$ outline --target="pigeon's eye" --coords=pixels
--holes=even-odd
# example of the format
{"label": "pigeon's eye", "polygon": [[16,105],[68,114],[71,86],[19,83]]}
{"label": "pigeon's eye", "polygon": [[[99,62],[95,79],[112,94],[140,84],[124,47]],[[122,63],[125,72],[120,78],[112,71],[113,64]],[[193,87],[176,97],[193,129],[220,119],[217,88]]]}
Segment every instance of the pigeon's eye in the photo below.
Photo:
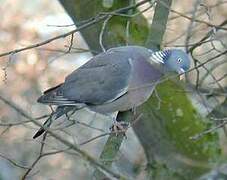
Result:
{"label": "pigeon's eye", "polygon": [[179,57],[177,60],[177,63],[181,63],[182,61],[181,57],[180,59]]}

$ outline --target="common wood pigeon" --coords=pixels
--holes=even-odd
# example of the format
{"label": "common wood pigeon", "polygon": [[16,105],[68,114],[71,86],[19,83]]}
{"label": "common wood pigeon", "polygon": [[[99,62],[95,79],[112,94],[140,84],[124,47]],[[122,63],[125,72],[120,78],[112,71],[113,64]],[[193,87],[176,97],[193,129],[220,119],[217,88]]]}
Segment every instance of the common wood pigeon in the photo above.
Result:
{"label": "common wood pigeon", "polygon": [[[155,52],[146,48],[138,46],[124,46],[120,47],[112,48],[107,51],[94,56],[91,60],[86,63],[66,77],[65,82],[44,92],[44,93],[38,100],[39,103],[58,106],[54,114],[44,123],[44,127],[49,127],[52,121],[53,120],[58,118],[73,108],[79,109],[82,108],[88,108],[92,111],[107,115],[110,113],[129,110],[142,104],[150,97],[155,87],[160,81],[162,77],[170,71],[174,71],[181,74],[188,70],[190,66],[190,61],[186,53],[181,50],[177,49],[158,51]],[[42,127],[34,136],[33,138],[40,136],[45,131]]]}

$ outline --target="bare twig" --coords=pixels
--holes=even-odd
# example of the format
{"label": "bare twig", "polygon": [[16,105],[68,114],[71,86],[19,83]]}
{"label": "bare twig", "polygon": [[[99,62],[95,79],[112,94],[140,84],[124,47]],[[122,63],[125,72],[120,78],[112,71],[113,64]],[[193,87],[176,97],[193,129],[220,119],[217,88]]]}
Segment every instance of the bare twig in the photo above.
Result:
{"label": "bare twig", "polygon": [[218,79],[217,79],[213,82],[209,83],[212,84],[216,83],[220,81],[221,81],[227,77],[227,73],[226,72],[223,76]]}
{"label": "bare twig", "polygon": [[84,23],[77,28],[73,30],[68,32],[51,38],[44,41],[21,48],[10,51],[3,53],[0,54],[0,57],[6,56],[18,53],[23,51],[30,50],[30,49],[39,47],[47,44],[59,39],[61,39],[71,35],[72,34],[86,28],[99,22],[106,19],[107,18],[112,14],[117,16],[119,14],[117,13],[122,13],[128,11],[128,10],[136,8],[148,2],[150,0],[144,0],[134,5],[129,6],[115,10],[115,11],[104,13],[100,13],[96,16],[89,19],[83,22]]}
{"label": "bare twig", "polygon": [[46,137],[47,134],[45,133],[42,140],[40,150],[39,155],[35,160],[30,167],[24,174],[21,179],[24,180],[25,180],[28,175],[35,166],[39,161],[42,157],[43,152],[45,144],[44,141],[45,143]]}
{"label": "bare twig", "polygon": [[223,127],[227,124],[227,121],[223,121],[223,122],[214,127],[204,131],[189,138],[192,140],[197,140],[204,136],[204,135],[214,132],[214,131]]}
{"label": "bare twig", "polygon": [[[218,29],[227,30],[227,28],[217,25],[211,23],[203,20],[198,19],[194,19],[195,22],[201,23],[207,25],[209,27],[213,27]],[[167,8],[169,8],[170,11],[174,13],[180,15],[178,16],[182,17],[191,21],[192,19],[192,18],[188,16],[183,13],[170,8],[165,4],[162,2],[161,2],[163,5],[164,6]]]}
{"label": "bare twig", "polygon": [[52,27],[70,27],[75,26],[75,24],[71,24],[61,25],[47,24],[47,26]]}
{"label": "bare twig", "polygon": [[4,155],[0,154],[0,157],[8,161],[13,165],[20,168],[25,169],[29,169],[29,167],[25,166],[19,164],[13,160],[9,158]]}
{"label": "bare twig", "polygon": [[46,131],[48,133],[53,137],[60,142],[73,150],[79,154],[81,158],[85,160],[90,163],[93,167],[97,169],[103,173],[108,177],[114,178],[118,178],[124,177],[114,172],[113,172],[101,164],[88,154],[82,150],[74,144],[73,144],[69,141],[65,139],[53,132],[51,130],[44,127],[38,122],[29,115],[23,110],[20,108],[14,103],[10,102],[4,97],[0,96],[0,99],[16,111],[22,115],[27,119],[28,119],[36,125],[40,127],[43,127]]}
{"label": "bare twig", "polygon": [[[209,37],[213,35],[214,29],[211,29],[203,38],[192,46],[189,50],[191,52],[196,48],[203,44]],[[227,26],[227,20],[225,20],[217,26],[216,31],[216,32],[221,29],[221,27],[225,26],[226,24]]]}
{"label": "bare twig", "polygon": [[72,52],[71,51],[73,44],[74,37],[74,33],[71,34],[70,44],[67,52],[66,53]]}
{"label": "bare twig", "polygon": [[103,137],[110,135],[114,135],[125,134],[129,128],[133,126],[136,122],[138,122],[142,116],[142,114],[139,115],[134,119],[133,120],[130,125],[130,126],[124,129],[120,130],[118,130],[106,133],[103,133],[94,137],[79,144],[81,146],[91,142],[100,138]]}
{"label": "bare twig", "polygon": [[192,15],[189,26],[188,25],[187,32],[186,40],[185,42],[186,52],[190,52],[188,50],[188,46],[192,33],[192,31],[196,15],[198,8],[201,2],[201,0],[196,0],[193,6],[194,8],[192,14]]}
{"label": "bare twig", "polygon": [[112,17],[112,15],[109,15],[104,21],[102,26],[101,31],[99,35],[99,43],[101,48],[104,53],[106,50],[103,44],[103,38],[104,32],[106,28],[106,26],[108,22]]}

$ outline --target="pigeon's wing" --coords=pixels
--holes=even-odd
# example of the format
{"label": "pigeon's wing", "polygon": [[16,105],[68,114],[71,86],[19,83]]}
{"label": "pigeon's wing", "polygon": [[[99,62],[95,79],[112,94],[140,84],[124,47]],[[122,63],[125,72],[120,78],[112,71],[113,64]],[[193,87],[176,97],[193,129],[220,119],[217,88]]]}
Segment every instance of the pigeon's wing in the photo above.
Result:
{"label": "pigeon's wing", "polygon": [[38,102],[51,104],[62,105],[71,105],[78,103],[97,104],[101,104],[112,101],[116,99],[122,95],[127,92],[129,80],[131,75],[131,69],[130,58],[128,58],[127,53],[111,51],[107,51],[98,55],[94,57],[89,61],[85,64],[67,76],[64,83],[56,87],[46,91],[43,96],[38,99]]}
{"label": "pigeon's wing", "polygon": [[131,75],[131,67],[130,60],[126,57],[125,53],[108,51],[108,52],[103,53],[94,57],[87,63],[75,71],[67,77],[63,86],[63,96],[70,100],[75,100],[83,103],[96,104],[101,104],[112,101],[127,92],[128,87],[128,83]]}

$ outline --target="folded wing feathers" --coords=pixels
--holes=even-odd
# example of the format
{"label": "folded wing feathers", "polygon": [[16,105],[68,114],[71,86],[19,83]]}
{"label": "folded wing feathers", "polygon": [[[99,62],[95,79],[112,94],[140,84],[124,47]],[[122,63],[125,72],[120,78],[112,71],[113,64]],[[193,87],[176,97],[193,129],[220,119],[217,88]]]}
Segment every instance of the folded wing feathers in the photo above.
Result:
{"label": "folded wing feathers", "polygon": [[61,84],[53,88],[49,89],[46,91],[44,93],[37,101],[37,102],[46,104],[57,105],[74,105],[79,103],[79,102],[72,100],[68,100],[68,99],[63,97],[63,94]]}

